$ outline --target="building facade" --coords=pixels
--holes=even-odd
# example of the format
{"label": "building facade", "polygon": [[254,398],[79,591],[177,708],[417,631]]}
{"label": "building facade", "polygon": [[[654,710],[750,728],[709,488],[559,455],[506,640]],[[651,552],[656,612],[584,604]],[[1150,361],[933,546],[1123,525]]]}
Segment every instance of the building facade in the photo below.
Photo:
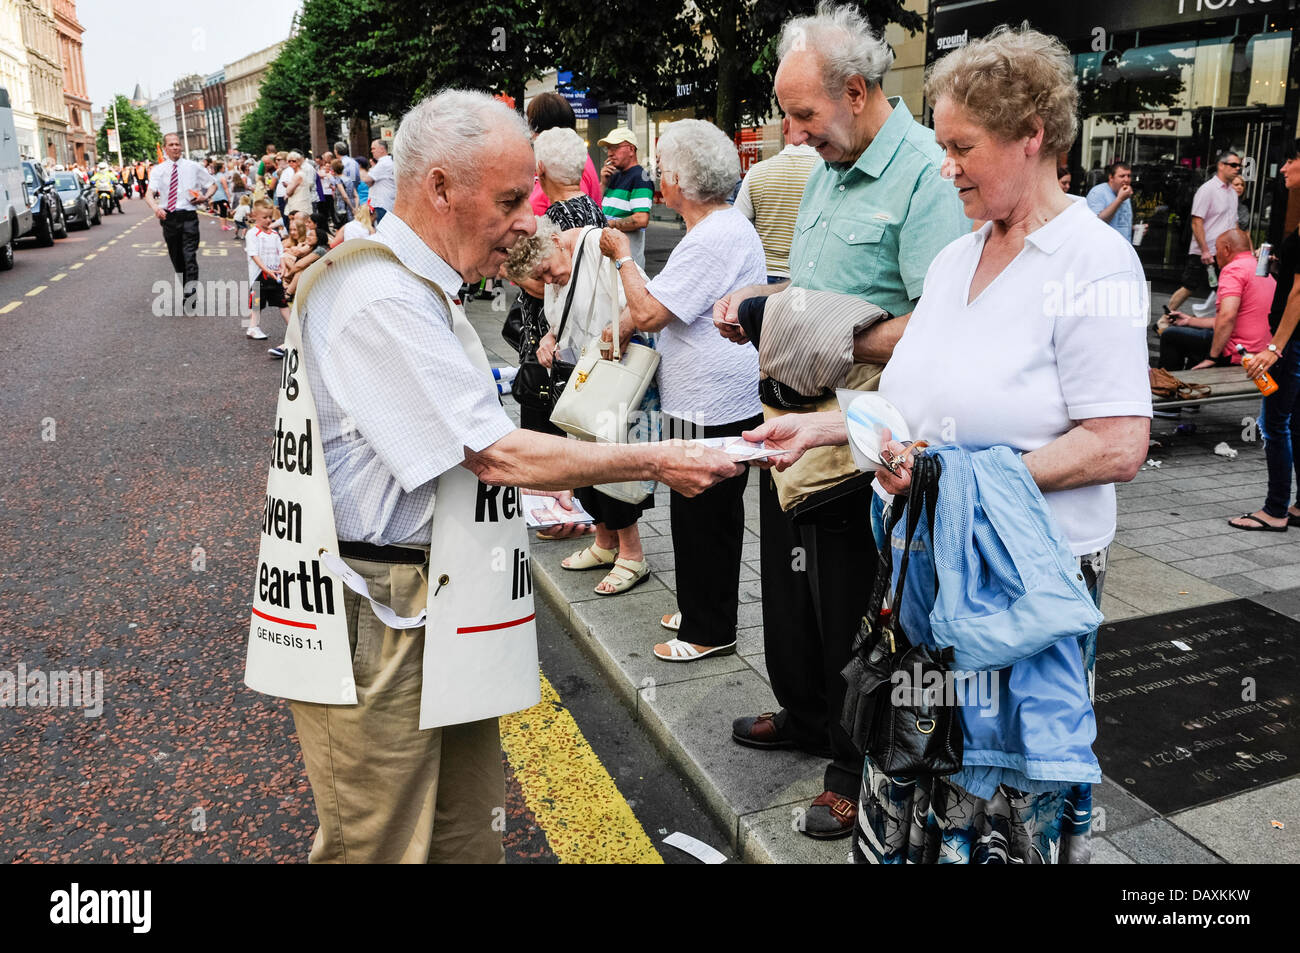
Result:
{"label": "building facade", "polygon": [[186,156],[192,158],[202,158],[208,154],[209,148],[204,101],[203,78],[197,75],[191,75],[177,80],[173,85],[174,104],[177,127],[176,131],[181,135]]}
{"label": "building facade", "polygon": [[1074,191],[1081,194],[1105,177],[1105,166],[1118,159],[1133,164],[1134,224],[1147,224],[1137,250],[1149,277],[1174,279],[1185,260],[1190,239],[1190,207],[1196,188],[1215,172],[1217,153],[1231,148],[1240,154],[1252,240],[1277,242],[1287,220],[1300,213],[1300,196],[1287,194],[1279,175],[1283,147],[1300,136],[1300,48],[1285,0],[1228,3],[1217,0],[1155,0],[1138,4],[1125,0],[1093,0],[1088,5],[1044,4],[1035,0],[995,0],[974,4],[953,0],[932,4],[928,58],[930,62],[1001,24],[1027,21],[1035,28],[1062,39],[1072,55],[1080,93],[1080,134],[1065,161],[1074,173]]}
{"label": "building facade", "polygon": [[146,108],[148,112],[157,124],[163,137],[170,133],[178,132],[174,94],[172,88],[166,88],[159,95],[150,100]]}
{"label": "building facade", "polygon": [[215,154],[225,155],[231,146],[228,135],[227,108],[225,89],[225,73],[223,69],[209,75],[203,79],[203,100],[209,152]]}
{"label": "building facade", "polygon": [[26,0],[0,0],[0,83],[9,93],[20,153],[25,159],[38,156],[36,115],[33,110],[28,62],[22,22],[22,10]]}
{"label": "building facade", "polygon": [[[271,64],[280,53],[284,40],[224,66],[225,82],[224,89],[229,146],[236,149],[239,145],[239,126],[242,119],[256,106],[262,81]],[[243,152],[258,153],[265,144],[244,144]]]}
{"label": "building facade", "polygon": [[36,119],[36,156],[53,163],[68,163],[67,131],[69,126],[63,92],[64,84],[59,34],[54,14],[54,0],[26,0],[20,6],[23,39],[27,57],[32,109]]}
{"label": "building facade", "polygon": [[54,12],[59,38],[60,56],[63,73],[63,97],[68,122],[67,131],[68,163],[86,166],[93,164],[95,159],[95,131],[91,123],[92,104],[88,94],[82,48],[83,28],[78,21],[75,0],[54,0]]}

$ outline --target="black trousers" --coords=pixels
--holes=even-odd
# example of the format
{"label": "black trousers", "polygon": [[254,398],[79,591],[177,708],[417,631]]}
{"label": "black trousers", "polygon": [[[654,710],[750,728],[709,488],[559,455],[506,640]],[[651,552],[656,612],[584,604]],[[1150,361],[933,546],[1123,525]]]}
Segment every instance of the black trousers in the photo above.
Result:
{"label": "black trousers", "polygon": [[183,291],[188,312],[190,303],[197,291],[198,271],[197,254],[200,238],[200,232],[197,214],[192,211],[177,211],[169,213],[162,221],[162,230],[174,272],[183,274]]}
{"label": "black trousers", "polygon": [[763,472],[760,485],[762,602],[766,661],[772,688],[782,708],[776,719],[779,730],[792,736],[801,746],[814,751],[831,750],[832,760],[825,773],[825,789],[856,801],[860,789],[863,759],[839,724],[846,686],[840,673],[850,660],[851,646],[867,604],[874,579],[877,554],[870,526],[870,488],[859,489],[822,506],[797,523],[782,511],[770,472]]}
{"label": "black trousers", "polygon": [[[690,499],[674,491],[670,496],[670,523],[676,570],[677,602],[683,618],[676,638],[700,646],[722,646],[736,641],[739,578],[744,531],[744,493],[748,478],[748,466],[742,474],[725,480]],[[664,439],[733,436],[761,425],[762,416],[720,425],[695,425],[664,415]]]}

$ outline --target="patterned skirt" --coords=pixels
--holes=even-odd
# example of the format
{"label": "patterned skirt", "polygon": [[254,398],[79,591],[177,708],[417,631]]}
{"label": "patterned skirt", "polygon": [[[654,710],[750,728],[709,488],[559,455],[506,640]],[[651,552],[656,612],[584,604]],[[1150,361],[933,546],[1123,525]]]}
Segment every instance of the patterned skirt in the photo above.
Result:
{"label": "patterned skirt", "polygon": [[1068,785],[1054,792],[1034,795],[1000,787],[992,799],[982,799],[943,778],[891,778],[876,769],[868,757],[866,764],[853,850],[855,863],[932,864],[1089,863],[1092,797],[1090,784]]}

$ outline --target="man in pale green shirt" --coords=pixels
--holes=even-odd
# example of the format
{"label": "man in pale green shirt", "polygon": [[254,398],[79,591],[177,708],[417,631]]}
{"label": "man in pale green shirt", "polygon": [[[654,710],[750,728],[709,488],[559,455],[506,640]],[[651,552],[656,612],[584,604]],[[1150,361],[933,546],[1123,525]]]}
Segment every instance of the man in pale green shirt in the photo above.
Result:
{"label": "man in pale green shirt", "polygon": [[[955,187],[939,174],[943,156],[932,131],[916,123],[901,101],[886,99],[880,84],[894,56],[854,7],[848,5],[789,21],[783,30],[775,92],[790,124],[790,143],[812,145],[824,161],[810,175],[803,195],[790,254],[790,282],[742,288],[716,303],[713,321],[724,338],[749,346],[737,318],[743,300],[793,287],[850,294],[882,308],[894,317],[855,339],[855,357],[871,340],[887,339],[889,351],[920,297],[926,270],[941,248],[971,230]],[[737,718],[733,723],[733,741],[757,749],[796,748],[829,757],[824,791],[805,812],[800,831],[821,840],[852,835],[864,761],[839,723],[846,685],[839,674],[851,658],[851,647],[874,580],[876,555],[869,522],[870,486],[834,487],[811,498],[826,497],[797,521],[781,508],[770,472],[760,479],[760,542],[765,660],[773,693],[782,708],[778,713]]]}

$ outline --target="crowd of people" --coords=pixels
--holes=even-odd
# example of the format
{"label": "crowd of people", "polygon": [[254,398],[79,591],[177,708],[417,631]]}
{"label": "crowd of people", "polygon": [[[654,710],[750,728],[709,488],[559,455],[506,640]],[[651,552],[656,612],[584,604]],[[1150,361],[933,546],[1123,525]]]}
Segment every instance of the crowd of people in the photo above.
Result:
{"label": "crowd of people", "polygon": [[[195,193],[246,231],[250,281],[286,321],[303,272],[342,239],[370,236],[388,252],[353,255],[310,290],[314,312],[302,335],[344,560],[399,617],[414,617],[431,595],[427,568],[443,547],[428,513],[453,473],[580,502],[594,521],[547,527],[542,539],[588,538],[558,565],[601,576],[593,591],[616,598],[650,575],[637,524],[654,504],[653,480],[668,484],[678,610],[658,620],[671,635],[650,648],[660,661],[681,664],[735,652],[747,468],[725,453],[680,440],[741,437],[774,453],[758,472],[764,653],[776,708],[734,718],[731,740],[754,751],[798,749],[825,759],[824,791],[809,804],[800,830],[813,838],[852,837],[855,859],[866,862],[1087,862],[1092,785],[1101,782],[1092,699],[1098,628],[1053,638],[1006,630],[993,711],[968,702],[957,710],[965,753],[957,770],[897,776],[842,722],[848,688],[843,673],[859,650],[865,613],[902,541],[892,524],[928,444],[955,473],[978,471],[982,479],[944,478],[920,537],[933,556],[909,577],[895,615],[909,643],[940,648],[929,621],[939,584],[970,542],[952,515],[997,492],[1023,504],[1030,555],[1059,566],[1091,614],[1099,610],[1116,523],[1115,485],[1132,479],[1147,456],[1152,406],[1147,367],[1147,280],[1133,244],[1131,166],[1117,160],[1087,196],[1069,196],[1070,173],[1057,165],[1078,134],[1078,88],[1067,48],[1029,27],[999,29],[944,56],[925,78],[933,130],[881,87],[894,55],[854,6],[823,6],[784,25],[775,82],[786,147],[743,177],[733,140],[705,120],[676,120],[662,131],[648,172],[634,130],[619,126],[599,141],[608,158],[597,171],[564,97],[548,92],[531,100],[525,120],[485,94],[448,90],[417,105],[403,120],[392,148],[375,141],[370,161],[351,158],[343,143],[316,159],[269,145],[262,159],[211,163]],[[500,860],[501,836],[489,823],[501,783],[495,719],[417,730],[422,654],[346,590],[358,703],[293,706],[321,823],[312,860]],[[1292,504],[1290,428],[1300,405],[1300,359],[1289,339],[1300,319],[1300,235],[1289,235],[1269,274],[1259,274],[1234,201],[1238,155],[1226,152],[1194,203],[1187,277],[1161,338],[1161,365],[1242,363],[1253,378],[1281,362],[1282,389],[1264,408],[1270,499],[1238,528],[1283,530],[1300,516]],[[656,377],[610,442],[573,440],[551,418],[578,362],[595,351],[612,358],[616,343],[655,350]],[[520,289],[505,325],[519,352],[520,429],[507,421],[449,285],[470,289],[483,280],[511,281]],[[907,443],[885,435],[878,468],[855,464],[836,387],[878,391],[910,425]],[[645,232],[655,194],[684,221],[685,234],[653,278],[645,270]],[[1176,306],[1200,289],[1207,262],[1217,262],[1218,310],[1209,323],[1188,321]],[[1100,280],[1135,289],[1108,310],[1083,291]],[[1043,292],[1052,285],[1078,290],[1064,309]],[[1300,185],[1294,150],[1283,170],[1288,186]],[[375,311],[372,289],[385,288],[387,311]]]}

